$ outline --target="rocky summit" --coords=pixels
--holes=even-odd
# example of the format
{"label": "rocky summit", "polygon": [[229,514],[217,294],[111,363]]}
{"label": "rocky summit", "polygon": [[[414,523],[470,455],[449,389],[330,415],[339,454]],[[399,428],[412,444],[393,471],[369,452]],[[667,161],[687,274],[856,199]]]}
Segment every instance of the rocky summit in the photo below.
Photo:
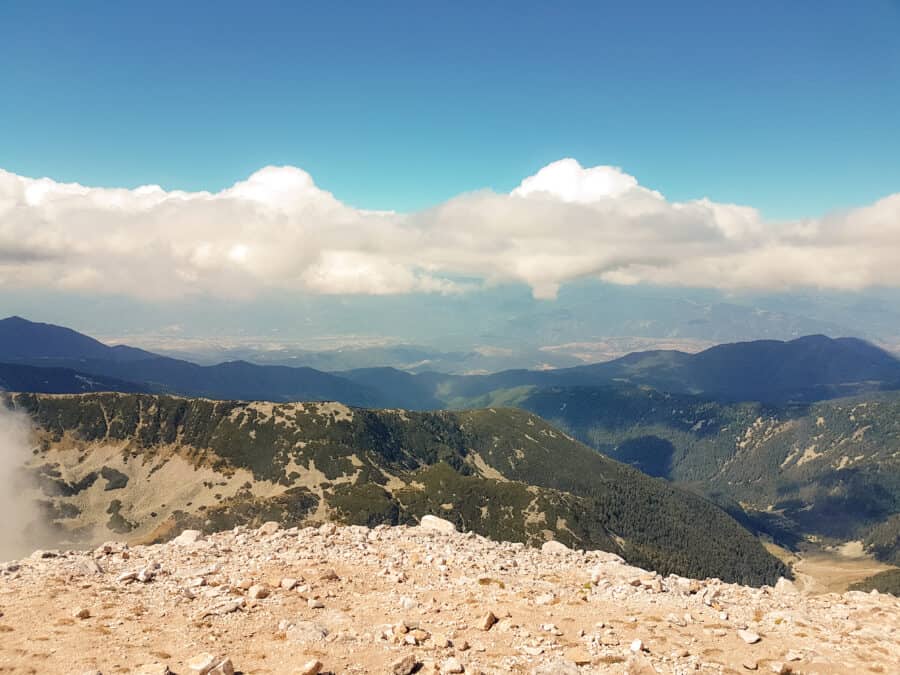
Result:
{"label": "rocky summit", "polygon": [[90,551],[37,551],[25,560],[0,564],[0,673],[213,673],[394,673],[531,673],[537,675],[591,673],[834,673],[895,672],[900,659],[900,598],[861,591],[817,596],[802,594],[786,579],[772,586],[753,587],[660,574],[629,565],[612,552],[573,550],[559,543],[538,548],[457,532],[449,521],[431,516],[420,526],[325,526],[284,529],[274,522],[209,534],[187,531],[165,544],[130,546],[112,541]]}

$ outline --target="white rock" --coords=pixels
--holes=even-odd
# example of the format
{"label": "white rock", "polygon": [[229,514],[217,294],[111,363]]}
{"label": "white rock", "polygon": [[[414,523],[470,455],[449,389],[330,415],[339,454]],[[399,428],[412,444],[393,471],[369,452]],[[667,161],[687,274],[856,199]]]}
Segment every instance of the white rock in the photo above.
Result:
{"label": "white rock", "polygon": [[761,638],[758,634],[751,631],[742,629],[737,631],[738,636],[747,644],[754,644],[760,641]]}
{"label": "white rock", "polygon": [[188,668],[200,675],[207,675],[221,660],[213,654],[205,653],[195,657],[188,662]]}
{"label": "white rock", "polygon": [[450,657],[442,662],[440,668],[440,672],[442,675],[447,674],[454,674],[463,673],[465,670],[459,660],[454,657]]}
{"label": "white rock", "polygon": [[153,580],[156,576],[156,572],[148,566],[141,569],[137,574],[135,578],[139,581],[143,583],[147,583]]}
{"label": "white rock", "polygon": [[452,534],[457,532],[455,525],[450,521],[431,515],[424,515],[419,523],[421,528],[441,532],[448,534]]}
{"label": "white rock", "polygon": [[270,590],[267,585],[263,584],[253,584],[248,590],[248,596],[253,599],[264,599],[270,595]]}
{"label": "white rock", "polygon": [[318,675],[323,666],[322,662],[314,659],[303,664],[297,672],[297,675]]}
{"label": "white rock", "polygon": [[235,673],[233,665],[230,659],[226,658],[211,669],[208,673],[208,675],[234,675]]}
{"label": "white rock", "polygon": [[552,540],[543,543],[541,547],[542,552],[546,554],[552,554],[554,555],[570,553],[571,549],[558,541]]}
{"label": "white rock", "polygon": [[185,530],[171,541],[172,543],[181,546],[189,546],[195,544],[203,538],[203,533],[199,530]]}
{"label": "white rock", "polygon": [[641,639],[636,639],[631,642],[630,647],[630,651],[636,653],[643,651],[644,647],[643,643]]}

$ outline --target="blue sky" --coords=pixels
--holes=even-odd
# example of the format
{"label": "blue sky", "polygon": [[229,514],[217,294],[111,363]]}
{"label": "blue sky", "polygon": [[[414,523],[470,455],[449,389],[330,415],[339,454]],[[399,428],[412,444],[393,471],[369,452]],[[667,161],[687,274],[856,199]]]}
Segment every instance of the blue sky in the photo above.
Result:
{"label": "blue sky", "polygon": [[3,2],[0,18],[0,167],[18,174],[104,186],[155,183],[170,188],[219,190],[269,164],[292,164],[310,172],[318,184],[349,204],[366,208],[419,209],[483,186],[506,192],[548,162],[571,155],[587,166],[612,163],[674,200],[708,196],[717,201],[752,204],[772,218],[793,218],[871,202],[900,186],[900,3],[884,0],[857,3],[799,0],[791,2],[482,3],[478,2],[289,3],[173,2]]}

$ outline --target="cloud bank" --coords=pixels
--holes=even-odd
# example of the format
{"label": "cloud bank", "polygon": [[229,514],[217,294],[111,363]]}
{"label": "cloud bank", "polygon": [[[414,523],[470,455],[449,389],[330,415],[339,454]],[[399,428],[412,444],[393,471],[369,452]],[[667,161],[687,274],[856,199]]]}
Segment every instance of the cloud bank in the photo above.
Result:
{"label": "cloud bank", "polygon": [[871,286],[900,286],[900,192],[861,208],[820,218],[782,222],[766,221],[754,207],[700,200],[673,202],[615,166],[582,167],[575,159],[562,159],[543,168],[508,194],[484,191],[465,194],[416,213],[374,212],[353,208],[317,186],[309,174],[295,167],[266,167],[219,193],[166,191],[156,185],[125,189],[97,188],[24,177],[0,170],[0,285],[5,288],[34,288],[124,295],[161,300],[194,293],[246,298],[269,288],[325,294],[461,293],[486,284],[517,282],[527,284],[538,298],[553,298],[562,284],[589,277],[620,284],[645,283],[725,289],[783,290],[806,287],[856,290]]}

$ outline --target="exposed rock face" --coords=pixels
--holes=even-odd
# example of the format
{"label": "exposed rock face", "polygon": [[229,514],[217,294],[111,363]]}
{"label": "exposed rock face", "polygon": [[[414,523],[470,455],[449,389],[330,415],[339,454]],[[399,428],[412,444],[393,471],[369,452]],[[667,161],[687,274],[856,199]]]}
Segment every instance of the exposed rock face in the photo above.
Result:
{"label": "exposed rock face", "polygon": [[[0,565],[0,671],[55,673],[201,673],[224,675],[240,672],[341,673],[460,673],[550,675],[587,673],[790,672],[831,673],[890,672],[900,660],[900,598],[854,592],[813,597],[785,588],[757,588],[657,574],[632,567],[610,553],[538,549],[421,527],[279,528],[272,532],[244,526],[205,537],[188,547],[175,544],[131,547],[110,543],[89,552],[61,551]],[[97,560],[102,571],[83,575],[84,561]]]}

